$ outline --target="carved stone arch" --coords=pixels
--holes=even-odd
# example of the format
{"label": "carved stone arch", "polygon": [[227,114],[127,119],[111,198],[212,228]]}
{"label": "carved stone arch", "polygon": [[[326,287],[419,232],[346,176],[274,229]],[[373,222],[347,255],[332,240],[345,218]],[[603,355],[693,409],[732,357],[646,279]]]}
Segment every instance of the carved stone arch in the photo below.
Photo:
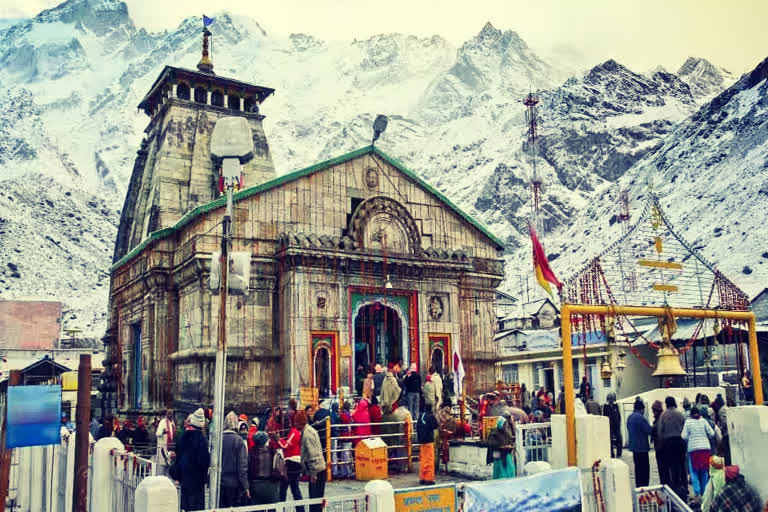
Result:
{"label": "carved stone arch", "polygon": [[401,204],[393,199],[383,196],[374,196],[362,202],[353,213],[349,223],[349,235],[355,242],[358,248],[369,249],[422,256],[421,238],[418,227],[408,210]]}

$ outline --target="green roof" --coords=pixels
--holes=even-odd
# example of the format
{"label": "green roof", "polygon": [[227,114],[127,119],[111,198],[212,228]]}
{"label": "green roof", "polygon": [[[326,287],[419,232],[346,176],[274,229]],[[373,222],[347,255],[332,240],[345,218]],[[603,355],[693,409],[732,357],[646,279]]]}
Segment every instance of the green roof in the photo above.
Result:
{"label": "green roof", "polygon": [[[488,230],[485,226],[463,211],[440,192],[422,179],[398,160],[390,156],[375,146],[368,146],[284,175],[256,186],[245,189],[233,195],[233,203],[276,187],[370,153],[377,155],[412,179],[419,185],[438,198],[466,221],[491,240],[499,249],[503,249],[503,243]],[[142,250],[155,241],[167,238],[194,220],[201,215],[226,205],[226,197],[222,197],[209,203],[200,206],[189,212],[177,222],[174,226],[162,229],[152,233],[143,241],[124,256],[111,267],[109,271],[114,271],[125,264],[139,254]]]}

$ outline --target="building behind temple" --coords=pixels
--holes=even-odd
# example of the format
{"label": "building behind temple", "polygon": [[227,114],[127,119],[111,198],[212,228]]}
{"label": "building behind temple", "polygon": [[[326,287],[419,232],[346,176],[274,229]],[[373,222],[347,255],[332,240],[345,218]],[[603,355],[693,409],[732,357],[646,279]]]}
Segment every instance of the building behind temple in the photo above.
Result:
{"label": "building behind temple", "polygon": [[257,155],[244,169],[245,189],[235,194],[233,213],[233,251],[250,253],[250,278],[248,295],[228,298],[227,403],[246,411],[296,393],[300,387],[318,387],[322,396],[346,387],[354,389],[355,369],[402,359],[404,364],[416,363],[423,375],[429,366],[449,367],[455,345],[461,353],[467,373],[465,385],[468,391],[493,388],[496,357],[494,300],[496,289],[503,277],[502,243],[480,224],[394,158],[372,145],[276,178],[259,108],[274,90],[218,76],[205,55],[197,71],[166,66],[139,106],[150,118],[134,167],[116,240],[109,301],[108,356],[102,389],[109,408],[124,411],[151,411],[170,406],[185,410],[212,403],[219,300],[208,291],[211,254],[219,249],[225,202],[217,188],[217,172],[210,154],[210,137],[216,120],[224,116],[245,116],[251,127]]}

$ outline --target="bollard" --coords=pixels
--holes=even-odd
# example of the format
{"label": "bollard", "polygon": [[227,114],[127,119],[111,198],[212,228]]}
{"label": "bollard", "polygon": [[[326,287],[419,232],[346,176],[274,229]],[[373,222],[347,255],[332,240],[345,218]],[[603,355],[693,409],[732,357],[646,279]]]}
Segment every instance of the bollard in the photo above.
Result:
{"label": "bollard", "polygon": [[394,490],[392,486],[388,481],[382,480],[372,480],[365,485],[364,491],[368,499],[368,512],[395,512],[395,507]]}
{"label": "bollard", "polygon": [[143,479],[136,488],[134,510],[145,512],[178,512],[179,508],[179,496],[175,485],[167,476],[150,476]]}

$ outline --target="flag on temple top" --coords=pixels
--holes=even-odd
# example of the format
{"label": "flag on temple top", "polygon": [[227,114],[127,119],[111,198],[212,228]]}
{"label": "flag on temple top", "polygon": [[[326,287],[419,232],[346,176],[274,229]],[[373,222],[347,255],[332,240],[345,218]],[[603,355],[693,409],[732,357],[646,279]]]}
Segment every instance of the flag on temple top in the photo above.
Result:
{"label": "flag on temple top", "polygon": [[462,383],[465,373],[462,361],[460,355],[458,351],[458,344],[454,344],[453,361],[454,383],[454,392],[457,400],[461,398]]}
{"label": "flag on temple top", "polygon": [[214,22],[214,18],[210,18],[205,15],[203,15],[203,21],[204,27],[206,27],[210,25]]}
{"label": "flag on temple top", "polygon": [[529,230],[531,238],[533,251],[533,262],[536,279],[542,288],[544,288],[551,297],[552,293],[550,283],[555,285],[559,290],[562,286],[550,266],[545,253],[538,239],[535,230],[531,224]]}

